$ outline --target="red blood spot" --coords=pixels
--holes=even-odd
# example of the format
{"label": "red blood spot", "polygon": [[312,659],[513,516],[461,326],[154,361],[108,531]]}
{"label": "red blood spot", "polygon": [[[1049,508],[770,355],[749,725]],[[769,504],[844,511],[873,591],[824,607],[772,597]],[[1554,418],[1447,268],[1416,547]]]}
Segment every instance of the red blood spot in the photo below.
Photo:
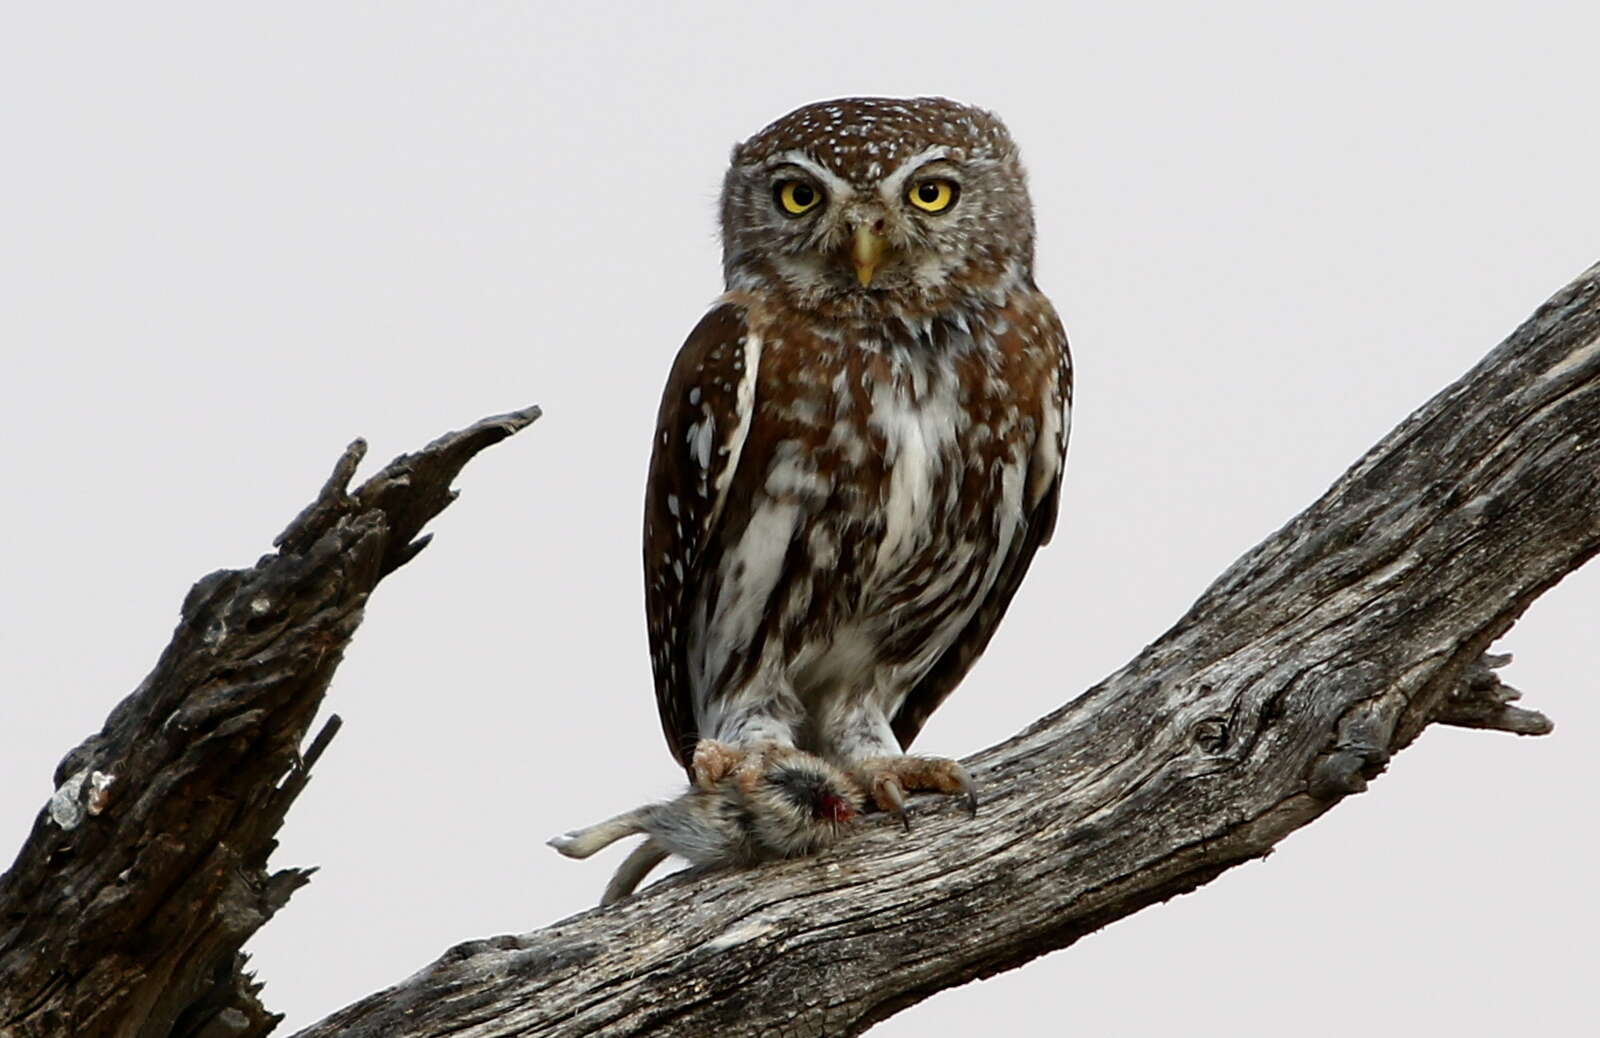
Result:
{"label": "red blood spot", "polygon": [[816,816],[821,819],[837,823],[850,821],[855,815],[855,809],[849,801],[836,795],[824,793],[820,796],[816,808]]}

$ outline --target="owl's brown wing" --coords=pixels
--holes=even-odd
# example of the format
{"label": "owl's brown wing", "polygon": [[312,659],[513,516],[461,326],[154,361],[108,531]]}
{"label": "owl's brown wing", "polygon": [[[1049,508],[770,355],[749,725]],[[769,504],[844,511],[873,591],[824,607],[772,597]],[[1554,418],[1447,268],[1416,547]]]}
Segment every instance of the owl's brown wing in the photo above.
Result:
{"label": "owl's brown wing", "polygon": [[646,491],[643,544],[647,625],[657,702],[664,733],[676,761],[689,767],[698,733],[688,671],[687,643],[692,609],[700,598],[708,547],[717,528],[753,413],[760,340],[748,333],[742,307],[726,301],[712,308],[692,331],[675,360],[659,409]]}
{"label": "owl's brown wing", "polygon": [[[1036,426],[1040,438],[1031,453],[1024,498],[1028,509],[1026,527],[1012,542],[993,584],[966,627],[911,691],[890,723],[902,750],[908,749],[930,715],[960,682],[985,649],[1004,616],[1039,547],[1049,542],[1056,523],[1071,411],[1072,367],[1065,334],[1054,312],[1044,305],[1057,358],[1045,389],[1036,396]],[[1051,421],[1053,409],[1060,421]]]}

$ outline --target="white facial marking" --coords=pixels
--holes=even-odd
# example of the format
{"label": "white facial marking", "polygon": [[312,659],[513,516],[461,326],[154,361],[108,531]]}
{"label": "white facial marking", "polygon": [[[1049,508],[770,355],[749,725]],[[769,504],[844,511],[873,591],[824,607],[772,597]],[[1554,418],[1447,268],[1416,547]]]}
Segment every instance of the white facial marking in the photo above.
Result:
{"label": "white facial marking", "polygon": [[793,149],[774,156],[765,165],[770,169],[786,165],[797,166],[815,178],[824,188],[832,202],[839,203],[847,201],[854,197],[855,193],[849,183],[835,174],[831,170],[810,158],[803,150]]}
{"label": "white facial marking", "polygon": [[880,198],[887,204],[898,207],[907,179],[928,163],[948,156],[949,149],[942,145],[925,149],[908,157],[895,171],[881,181],[879,187]]}

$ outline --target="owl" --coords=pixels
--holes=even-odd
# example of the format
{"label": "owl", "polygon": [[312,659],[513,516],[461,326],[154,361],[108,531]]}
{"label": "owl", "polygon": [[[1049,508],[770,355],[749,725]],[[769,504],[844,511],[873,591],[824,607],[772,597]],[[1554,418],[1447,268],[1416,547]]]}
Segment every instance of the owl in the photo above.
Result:
{"label": "owl", "polygon": [[1003,123],[989,112],[942,98],[852,98],[810,104],[784,116],[734,148],[720,198],[725,292],[692,331],[674,363],[661,403],[647,485],[643,541],[648,634],[660,717],[670,750],[699,783],[713,782],[742,751],[773,743],[817,755],[851,776],[879,808],[905,817],[905,794],[920,790],[974,797],[971,779],[954,761],[905,755],[920,729],[987,646],[1040,545],[1054,528],[1067,438],[1072,371],[1062,322],[1034,282],[1034,219],[1017,148]]}
{"label": "owl", "polygon": [[[708,864],[738,856],[726,847],[762,844],[742,861],[804,854],[828,842],[861,803],[907,819],[906,794],[923,791],[960,796],[976,810],[974,782],[955,760],[906,754],[924,723],[983,653],[1037,551],[1055,525],[1067,437],[1072,371],[1062,322],[1034,282],[1034,220],[1017,146],[994,114],[946,99],[849,98],[802,106],[735,147],[720,198],[725,290],[677,354],[660,406],[647,485],[643,539],[647,624],[657,703],[667,743],[694,786],[675,806],[646,809],[551,841],[575,857],[631,831],[652,834],[612,885],[625,891],[671,849]],[[685,840],[683,830],[714,816],[732,823]],[[745,789],[736,810],[707,807]],[[790,824],[762,824],[764,810],[778,810]]]}

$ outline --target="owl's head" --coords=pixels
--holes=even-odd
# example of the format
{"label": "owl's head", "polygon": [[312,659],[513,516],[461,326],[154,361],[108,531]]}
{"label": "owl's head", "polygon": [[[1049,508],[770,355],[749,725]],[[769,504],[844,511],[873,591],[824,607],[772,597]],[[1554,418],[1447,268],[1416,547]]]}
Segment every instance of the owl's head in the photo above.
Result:
{"label": "owl's head", "polygon": [[721,210],[727,288],[782,299],[795,308],[837,318],[925,318],[983,302],[1000,303],[1016,287],[1032,283],[1034,223],[1018,151],[1004,125],[991,113],[942,98],[854,98],[814,103],[791,112],[735,148],[723,188]]}

